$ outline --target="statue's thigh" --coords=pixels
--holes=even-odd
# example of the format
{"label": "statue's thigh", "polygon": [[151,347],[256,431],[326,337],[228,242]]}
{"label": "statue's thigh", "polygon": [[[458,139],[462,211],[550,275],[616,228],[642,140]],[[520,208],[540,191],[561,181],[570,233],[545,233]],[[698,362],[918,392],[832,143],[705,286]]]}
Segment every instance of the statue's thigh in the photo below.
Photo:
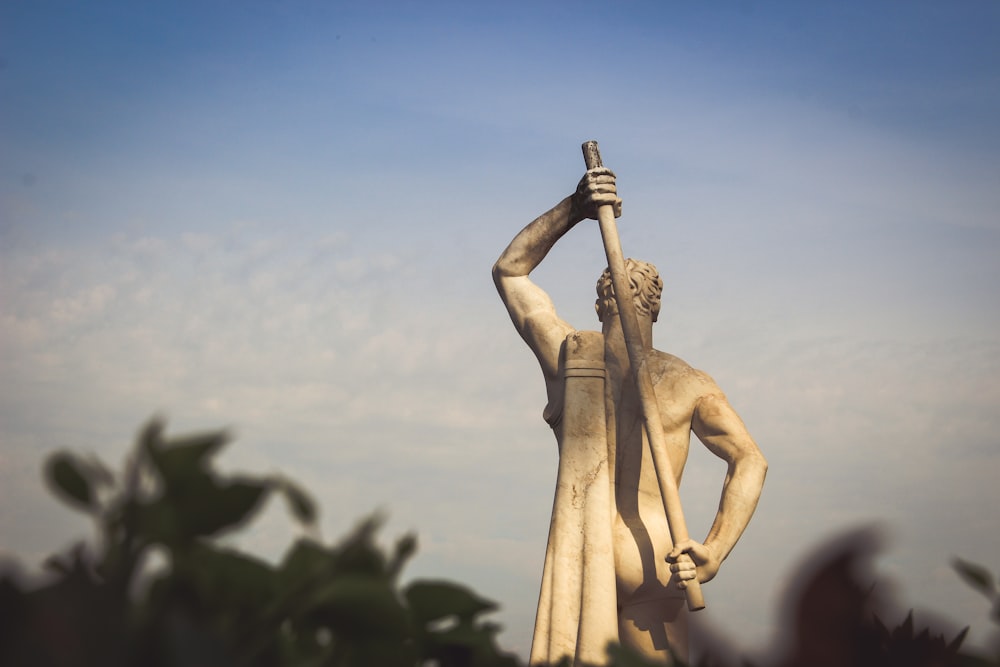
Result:
{"label": "statue's thigh", "polygon": [[647,657],[662,661],[670,659],[672,650],[675,656],[686,662],[688,654],[688,614],[685,598],[660,598],[626,605],[619,611],[619,632],[620,642]]}

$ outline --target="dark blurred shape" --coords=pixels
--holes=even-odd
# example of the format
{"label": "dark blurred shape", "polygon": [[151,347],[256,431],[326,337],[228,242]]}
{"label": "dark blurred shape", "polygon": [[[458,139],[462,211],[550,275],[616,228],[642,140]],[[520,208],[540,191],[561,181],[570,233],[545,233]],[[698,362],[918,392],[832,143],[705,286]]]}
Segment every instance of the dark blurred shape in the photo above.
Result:
{"label": "dark blurred shape", "polygon": [[840,537],[817,550],[806,560],[793,580],[783,606],[782,626],[786,633],[786,657],[777,663],[783,667],[839,667],[845,665],[867,665],[863,657],[873,654],[878,643],[877,632],[871,620],[875,611],[884,607],[872,573],[872,561],[884,538],[876,528],[864,528]]}
{"label": "dark blurred shape", "polygon": [[[215,457],[229,441],[223,431],[167,439],[163,423],[155,420],[142,429],[124,470],[116,475],[95,460],[60,451],[48,457],[44,478],[55,496],[94,519],[100,532],[94,548],[78,545],[68,554],[48,559],[46,579],[31,581],[0,565],[0,666],[78,667],[89,666],[197,667],[309,665],[343,667],[404,667],[431,663],[443,667],[517,667],[516,659],[499,651],[494,640],[500,627],[482,618],[496,606],[463,586],[451,582],[419,580],[400,586],[399,573],[416,548],[416,538],[404,535],[390,551],[376,545],[377,518],[367,519],[336,546],[303,537],[291,544],[280,563],[273,564],[220,543],[219,538],[251,522],[270,495],[283,496],[294,520],[307,527],[316,522],[317,510],[310,496],[288,479],[277,476],[226,475],[215,469]],[[151,572],[145,565],[151,553],[162,555],[165,567]]]}
{"label": "dark blurred shape", "polygon": [[[152,421],[140,433],[137,444],[122,473],[113,473],[98,460],[61,451],[49,457],[44,477],[54,495],[95,520],[100,532],[95,548],[82,545],[46,561],[47,576],[31,581],[10,564],[0,564],[0,665],[54,667],[143,665],[149,667],[325,665],[343,667],[517,667],[519,661],[496,647],[497,625],[482,618],[496,606],[460,584],[439,579],[398,584],[401,569],[417,548],[414,536],[404,536],[388,551],[375,544],[378,519],[367,519],[336,546],[301,537],[290,545],[280,563],[272,564],[219,543],[218,538],[252,521],[268,496],[283,496],[295,521],[309,527],[318,515],[310,495],[285,478],[223,475],[214,466],[214,456],[229,442],[224,432],[167,439],[162,422]],[[991,659],[961,650],[966,633],[917,626],[911,614],[896,612],[889,584],[875,575],[874,559],[883,543],[881,531],[872,527],[855,530],[828,542],[803,561],[786,595],[780,623],[784,634],[772,657],[756,664],[741,658],[721,636],[701,632],[699,667],[989,667],[1000,667],[1000,653]],[[990,600],[994,622],[1000,622],[1000,592],[994,575],[983,566],[955,558],[956,586],[960,579]],[[625,648],[612,646],[610,667],[656,667]],[[145,566],[151,549],[165,557],[165,568],[150,573]]]}
{"label": "dark blurred shape", "polygon": [[936,667],[983,664],[959,652],[968,628],[948,639],[940,629],[915,627],[911,611],[897,627],[891,627],[883,620],[895,614],[890,586],[874,574],[873,560],[884,543],[882,531],[873,527],[865,527],[839,537],[820,548],[801,567],[790,588],[784,607],[785,640],[775,664],[779,667]]}
{"label": "dark blurred shape", "polygon": [[986,598],[990,606],[989,618],[995,626],[989,646],[989,650],[995,658],[995,662],[981,664],[1000,664],[1000,587],[997,583],[997,578],[984,566],[955,557],[952,561],[952,565],[958,575],[971,587]]}

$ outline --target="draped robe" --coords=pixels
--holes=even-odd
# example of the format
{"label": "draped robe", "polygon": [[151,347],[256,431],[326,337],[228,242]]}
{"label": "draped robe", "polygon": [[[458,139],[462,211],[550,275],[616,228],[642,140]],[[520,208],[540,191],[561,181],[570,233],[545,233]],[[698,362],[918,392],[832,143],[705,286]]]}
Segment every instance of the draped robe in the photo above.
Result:
{"label": "draped robe", "polygon": [[564,377],[564,391],[561,406],[549,406],[546,417],[554,428],[559,446],[559,467],[534,633],[529,661],[530,665],[554,663],[566,656],[571,657],[573,666],[606,664],[606,648],[609,642],[618,641],[617,599],[612,529],[613,514],[612,473],[609,469],[605,398],[604,342],[601,332],[577,331],[566,337],[560,371]]}

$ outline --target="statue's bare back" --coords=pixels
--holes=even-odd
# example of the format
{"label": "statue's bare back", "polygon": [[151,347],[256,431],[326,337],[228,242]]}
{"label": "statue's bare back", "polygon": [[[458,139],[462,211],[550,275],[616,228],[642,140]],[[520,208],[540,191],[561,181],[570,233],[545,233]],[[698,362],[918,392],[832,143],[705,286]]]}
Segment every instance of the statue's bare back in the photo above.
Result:
{"label": "statue's bare back", "polygon": [[[767,464],[741,420],[711,377],[672,355],[652,349],[652,323],[656,320],[662,284],[652,265],[628,260],[636,295],[640,333],[662,423],[662,443],[678,486],[689,452],[691,432],[728,465],[718,512],[705,540],[673,544],[660,487],[643,426],[644,420],[613,295],[603,277],[598,286],[598,311],[604,343],[606,461],[613,494],[608,514],[617,598],[619,640],[651,658],[668,659],[671,651],[682,658],[686,656],[687,624],[683,590],[687,581],[710,582],[752,517],[764,479]],[[494,281],[518,332],[533,351],[541,367],[550,401],[543,415],[552,426],[559,422],[565,380],[561,361],[565,342],[577,331],[559,317],[548,295],[527,277],[560,238],[581,220],[594,217],[597,206],[610,205],[620,214],[614,174],[603,168],[588,171],[575,192],[524,228],[501,255],[493,269]],[[532,648],[532,660],[556,662],[560,657]],[[563,631],[549,627],[544,633]],[[536,623],[536,645],[540,630]]]}

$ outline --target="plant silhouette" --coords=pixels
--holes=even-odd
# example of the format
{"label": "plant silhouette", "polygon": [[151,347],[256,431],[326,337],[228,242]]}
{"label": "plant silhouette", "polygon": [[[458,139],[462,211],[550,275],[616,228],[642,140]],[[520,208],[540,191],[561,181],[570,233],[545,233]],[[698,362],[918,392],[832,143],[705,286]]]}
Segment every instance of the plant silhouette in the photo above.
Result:
{"label": "plant silhouette", "polygon": [[[400,584],[401,571],[418,546],[414,535],[402,536],[389,551],[375,545],[379,519],[367,518],[335,546],[306,537],[295,539],[277,565],[224,544],[220,539],[249,523],[271,495],[283,496],[295,522],[308,529],[316,522],[317,509],[310,495],[284,476],[225,475],[215,467],[215,457],[230,440],[224,431],[168,439],[162,421],[152,420],[141,431],[122,472],[113,472],[97,459],[63,451],[48,457],[44,478],[55,495],[96,522],[98,535],[95,545],[79,544],[45,562],[46,576],[29,582],[11,572],[0,572],[0,665],[197,667],[202,666],[357,666],[518,667],[519,659],[498,649],[495,639],[500,627],[485,618],[497,606],[463,585],[445,580],[418,580]],[[951,638],[932,628],[917,628],[911,612],[893,629],[882,621],[889,606],[868,566],[878,546],[877,535],[864,529],[836,539],[805,563],[786,602],[786,638],[767,663],[776,667],[973,667],[1000,666],[1000,640],[994,657],[962,650],[966,630]],[[955,558],[953,565],[960,578],[991,601],[993,622],[1000,624],[1000,592],[993,574],[979,565]],[[611,667],[648,667],[652,664],[620,646],[608,646]],[[749,666],[754,663],[721,659],[709,641],[698,664],[704,667]],[[148,567],[154,553],[164,566]]]}

